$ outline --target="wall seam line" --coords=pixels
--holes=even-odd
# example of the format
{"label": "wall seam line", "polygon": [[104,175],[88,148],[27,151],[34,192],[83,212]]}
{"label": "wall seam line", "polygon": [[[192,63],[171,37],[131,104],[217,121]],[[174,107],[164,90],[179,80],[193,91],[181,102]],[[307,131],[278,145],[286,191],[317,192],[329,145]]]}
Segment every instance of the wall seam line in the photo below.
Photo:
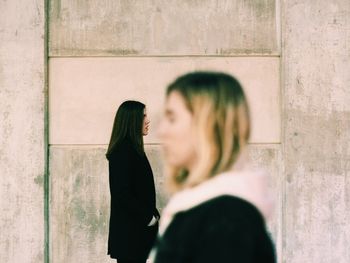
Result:
{"label": "wall seam line", "polygon": [[49,0],[44,0],[44,73],[45,71],[44,78],[45,85],[44,88],[44,137],[45,157],[44,188],[44,263],[50,263],[50,211],[49,213],[50,206],[49,195],[50,197],[50,192],[49,159],[49,95],[49,68],[48,70],[49,62],[49,55],[48,57],[49,51]]}

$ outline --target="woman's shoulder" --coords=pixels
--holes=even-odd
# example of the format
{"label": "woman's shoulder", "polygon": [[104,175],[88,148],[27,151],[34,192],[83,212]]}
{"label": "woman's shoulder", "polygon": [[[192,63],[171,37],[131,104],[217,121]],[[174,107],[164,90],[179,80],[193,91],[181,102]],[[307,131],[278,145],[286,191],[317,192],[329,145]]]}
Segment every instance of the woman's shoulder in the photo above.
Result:
{"label": "woman's shoulder", "polygon": [[229,195],[223,194],[210,199],[209,199],[198,206],[199,209],[204,209],[202,210],[210,209],[208,210],[215,209],[224,209],[229,207],[233,208],[234,207],[241,206],[248,207],[253,206],[243,199],[233,195]]}
{"label": "woman's shoulder", "polygon": [[217,235],[221,236],[223,240],[234,239],[243,235],[252,237],[261,236],[266,236],[266,228],[264,220],[260,213],[253,205],[242,199],[232,196],[222,196],[209,200],[191,209],[177,213],[165,232],[168,237],[173,235],[177,238],[188,238],[192,240],[201,237],[211,237]]}
{"label": "woman's shoulder", "polygon": [[131,156],[135,154],[136,152],[133,145],[132,144],[128,139],[124,139],[120,141],[114,146],[113,152],[112,150],[110,157],[111,158],[118,158],[121,156]]}
{"label": "woman's shoulder", "polygon": [[265,222],[263,217],[257,208],[252,204],[245,200],[235,196],[223,195],[204,202],[199,205],[188,210],[179,213],[175,216],[174,220],[181,224],[184,222],[188,222],[189,227],[197,225],[210,225],[222,228],[233,225],[252,228],[265,228]]}
{"label": "woman's shoulder", "polygon": [[[183,244],[181,250],[200,251],[197,256],[211,254],[217,259],[216,254],[222,252],[229,256],[232,255],[232,259],[239,261],[245,257],[246,253],[256,253],[270,259],[270,261],[261,260],[265,262],[274,262],[273,244],[266,229],[263,218],[255,206],[244,200],[233,196],[222,196],[209,200],[189,210],[178,213],[173,220],[164,234],[164,239],[179,244]],[[227,262],[222,259],[218,262]],[[257,252],[254,248],[259,247]]]}

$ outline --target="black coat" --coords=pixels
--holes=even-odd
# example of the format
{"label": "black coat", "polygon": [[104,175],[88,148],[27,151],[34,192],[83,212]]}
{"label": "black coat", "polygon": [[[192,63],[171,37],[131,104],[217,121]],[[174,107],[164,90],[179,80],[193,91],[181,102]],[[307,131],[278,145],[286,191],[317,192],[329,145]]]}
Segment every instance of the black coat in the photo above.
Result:
{"label": "black coat", "polygon": [[145,154],[140,155],[128,140],[123,140],[115,149],[109,158],[109,178],[111,198],[111,206],[109,232],[108,247],[108,254],[113,258],[126,260],[127,259],[146,259],[156,237],[158,229],[158,223],[154,226],[148,226],[153,216],[159,216],[156,206],[155,189],[152,170],[148,160]]}
{"label": "black coat", "polygon": [[274,248],[271,240],[265,229],[265,223],[263,218],[259,211],[250,203],[242,199],[231,196],[222,196],[207,201],[189,210],[177,213],[162,236],[158,238],[156,245],[157,251],[155,259],[155,263],[177,263],[181,262],[192,263],[276,263]]}

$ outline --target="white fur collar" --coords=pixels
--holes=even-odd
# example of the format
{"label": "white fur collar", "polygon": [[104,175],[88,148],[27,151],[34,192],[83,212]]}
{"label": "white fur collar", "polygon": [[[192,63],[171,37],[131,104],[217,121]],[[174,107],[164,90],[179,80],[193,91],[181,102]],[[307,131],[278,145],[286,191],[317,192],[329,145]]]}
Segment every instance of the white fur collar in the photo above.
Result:
{"label": "white fur collar", "polygon": [[268,190],[268,182],[266,174],[260,171],[241,171],[237,172],[229,171],[231,172],[222,173],[195,187],[181,191],[173,196],[163,211],[160,223],[159,234],[162,235],[173,218],[174,215],[179,212],[188,210],[204,202],[219,196],[228,195],[241,198],[253,204],[261,213],[266,219],[272,214],[273,202]]}

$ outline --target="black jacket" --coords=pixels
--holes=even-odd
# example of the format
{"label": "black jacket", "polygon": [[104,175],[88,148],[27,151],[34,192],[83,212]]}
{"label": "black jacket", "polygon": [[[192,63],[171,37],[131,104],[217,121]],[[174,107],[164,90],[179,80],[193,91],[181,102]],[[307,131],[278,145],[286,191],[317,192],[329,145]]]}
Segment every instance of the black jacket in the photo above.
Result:
{"label": "black jacket", "polygon": [[156,245],[157,251],[154,263],[259,263],[271,263],[276,262],[273,245],[265,229],[265,222],[260,212],[250,203],[242,199],[233,196],[223,195],[207,201],[190,209],[176,214],[162,236],[158,238]]}
{"label": "black jacket", "polygon": [[108,253],[112,258],[123,259],[146,259],[155,239],[158,229],[158,224],[150,227],[148,225],[153,216],[159,216],[156,206],[155,189],[153,175],[149,162],[145,154],[140,155],[128,140],[123,140],[115,149],[109,158],[109,178],[111,198],[111,206],[109,232],[108,247]]}

